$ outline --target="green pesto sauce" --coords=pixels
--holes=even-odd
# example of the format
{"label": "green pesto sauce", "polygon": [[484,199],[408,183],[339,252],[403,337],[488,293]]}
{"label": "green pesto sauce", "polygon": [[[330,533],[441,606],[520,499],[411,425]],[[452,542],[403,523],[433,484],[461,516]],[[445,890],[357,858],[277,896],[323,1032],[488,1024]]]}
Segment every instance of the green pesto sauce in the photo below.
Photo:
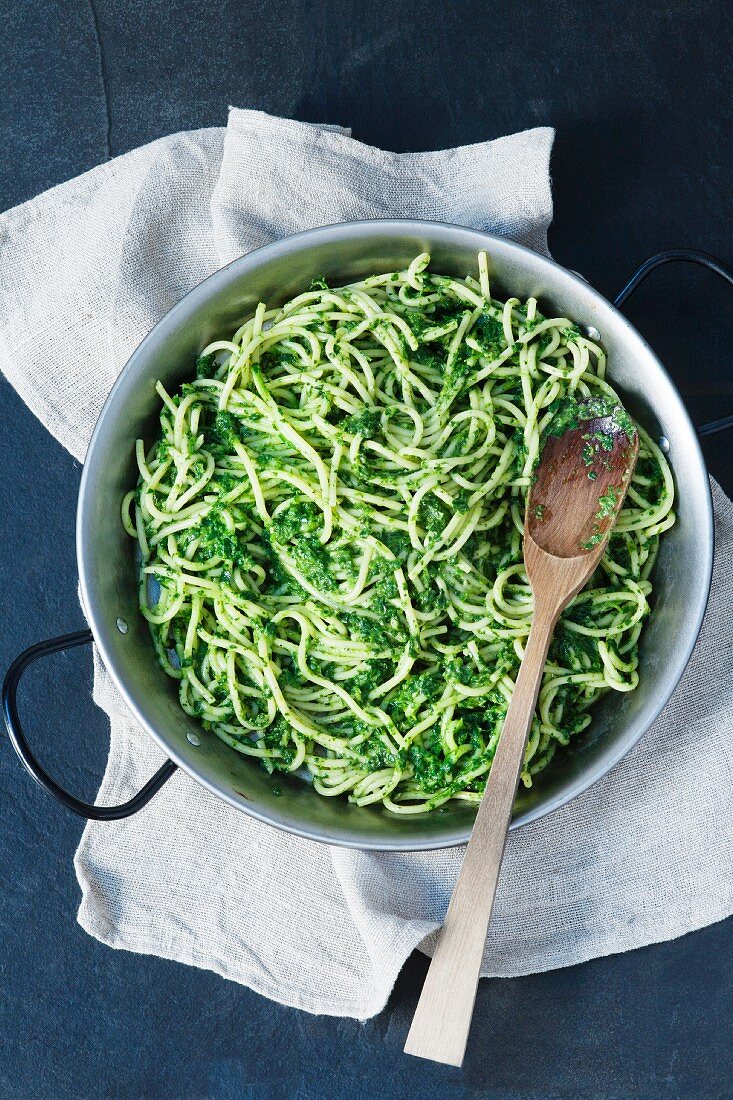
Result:
{"label": "green pesto sauce", "polygon": [[[556,399],[549,407],[550,417],[544,431],[545,437],[558,437],[590,420],[611,419],[611,430],[607,432],[600,428],[582,437],[590,443],[595,443],[607,450],[612,450],[614,432],[623,432],[631,444],[636,434],[636,429],[632,419],[620,403],[612,398],[600,394],[579,400],[569,395]],[[585,463],[590,464],[586,456],[591,453],[584,448],[583,456]]]}
{"label": "green pesto sauce", "polygon": [[600,544],[605,537],[605,532],[601,531],[600,524],[602,520],[614,514],[619,498],[619,494],[621,490],[611,485],[604,494],[599,495],[599,506],[594,519],[593,531],[589,539],[581,544],[581,548],[588,550]]}
{"label": "green pesto sauce", "polygon": [[615,487],[612,485],[608,487],[607,492],[599,497],[599,509],[596,516],[598,520],[602,519],[613,514],[618,500],[618,493]]}

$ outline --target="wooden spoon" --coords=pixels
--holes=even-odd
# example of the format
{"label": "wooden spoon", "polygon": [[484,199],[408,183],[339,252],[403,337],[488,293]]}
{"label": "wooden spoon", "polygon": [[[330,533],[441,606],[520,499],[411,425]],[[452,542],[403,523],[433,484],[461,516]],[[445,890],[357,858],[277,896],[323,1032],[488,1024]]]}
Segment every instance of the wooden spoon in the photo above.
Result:
{"label": "wooden spoon", "polygon": [[557,403],[543,435],[540,458],[528,496],[525,519],[524,562],[534,598],[534,615],[524,656],[462,866],[404,1048],[409,1054],[460,1067],[464,1056],[484,949],[509,823],[549,645],[558,616],[589,579],[598,564],[629,485],[638,452],[638,433],[622,406],[610,399],[598,397],[577,401],[569,397]]}

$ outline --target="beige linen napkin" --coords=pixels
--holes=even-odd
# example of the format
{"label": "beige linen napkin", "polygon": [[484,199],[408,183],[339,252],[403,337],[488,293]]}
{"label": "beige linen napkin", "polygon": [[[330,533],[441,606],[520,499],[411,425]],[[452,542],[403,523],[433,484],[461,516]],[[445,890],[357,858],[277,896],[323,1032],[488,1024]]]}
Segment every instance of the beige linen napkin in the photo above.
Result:
{"label": "beige linen napkin", "polygon": [[[460,149],[418,154],[392,154],[355,142],[345,130],[276,119],[257,112],[232,110],[227,127],[174,135],[119,158],[0,217],[0,261],[4,288],[0,304],[0,365],[34,412],[78,458],[82,458],[103,399],[130,352],[167,308],[207,274],[243,252],[299,229],[352,218],[419,216],[494,230],[544,251],[551,212],[548,165],[553,131],[540,129]],[[180,772],[142,813],[124,822],[87,825],[75,861],[83,896],[78,919],[87,931],[114,947],[155,954],[211,969],[279,1001],[314,1012],[365,1018],[381,1010],[406,956],[419,944],[430,949],[460,864],[461,850],[395,856],[333,849],[277,832],[228,807]],[[508,975],[543,970],[677,936],[733,912],[733,677],[731,666],[733,583],[733,505],[714,484],[717,543],[712,598],[697,650],[674,698],[637,748],[608,777],[559,812],[510,836],[482,973]],[[138,789],[163,759],[159,750],[132,720],[99,660],[95,663],[95,698],[111,718],[111,750],[99,801],[122,801]]]}

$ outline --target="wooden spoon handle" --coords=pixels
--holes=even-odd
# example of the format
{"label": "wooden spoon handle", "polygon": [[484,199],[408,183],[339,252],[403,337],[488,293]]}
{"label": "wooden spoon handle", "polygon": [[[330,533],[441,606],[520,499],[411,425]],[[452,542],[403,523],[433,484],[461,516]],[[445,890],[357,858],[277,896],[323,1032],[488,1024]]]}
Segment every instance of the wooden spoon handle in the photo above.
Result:
{"label": "wooden spoon handle", "polygon": [[537,607],[524,657],[463,863],[407,1038],[405,1052],[431,1060],[457,1066],[462,1064],[473,1011],[481,963],[513,805],[548,648],[559,609]]}

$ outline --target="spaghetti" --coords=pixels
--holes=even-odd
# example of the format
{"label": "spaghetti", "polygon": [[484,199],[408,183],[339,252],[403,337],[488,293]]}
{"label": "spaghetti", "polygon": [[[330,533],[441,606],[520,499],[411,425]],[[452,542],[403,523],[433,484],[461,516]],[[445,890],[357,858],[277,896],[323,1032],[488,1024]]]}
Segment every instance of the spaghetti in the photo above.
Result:
{"label": "spaghetti", "polygon": [[[160,665],[179,682],[181,707],[239,753],[255,757],[270,771],[307,771],[320,795],[347,795],[357,805],[380,803],[393,813],[423,813],[451,799],[480,800],[528,635],[533,604],[521,558],[525,498],[545,427],[564,398],[616,395],[605,379],[605,352],[566,317],[543,317],[535,299],[492,299],[485,254],[481,253],[476,277],[454,278],[431,273],[424,253],[404,269],[333,289],[322,279],[278,309],[261,304],[230,340],[216,340],[198,357],[195,379],[170,395],[159,381],[161,434],[148,451],[138,439],[139,484],[122,502],[123,523],[140,548],[140,607],[150,626]],[[605,691],[632,691],[638,683],[638,639],[649,610],[652,570],[661,534],[674,523],[672,478],[665,456],[641,428],[640,454],[631,486],[600,566],[557,623],[522,769],[525,784],[591,722],[591,706]]]}

